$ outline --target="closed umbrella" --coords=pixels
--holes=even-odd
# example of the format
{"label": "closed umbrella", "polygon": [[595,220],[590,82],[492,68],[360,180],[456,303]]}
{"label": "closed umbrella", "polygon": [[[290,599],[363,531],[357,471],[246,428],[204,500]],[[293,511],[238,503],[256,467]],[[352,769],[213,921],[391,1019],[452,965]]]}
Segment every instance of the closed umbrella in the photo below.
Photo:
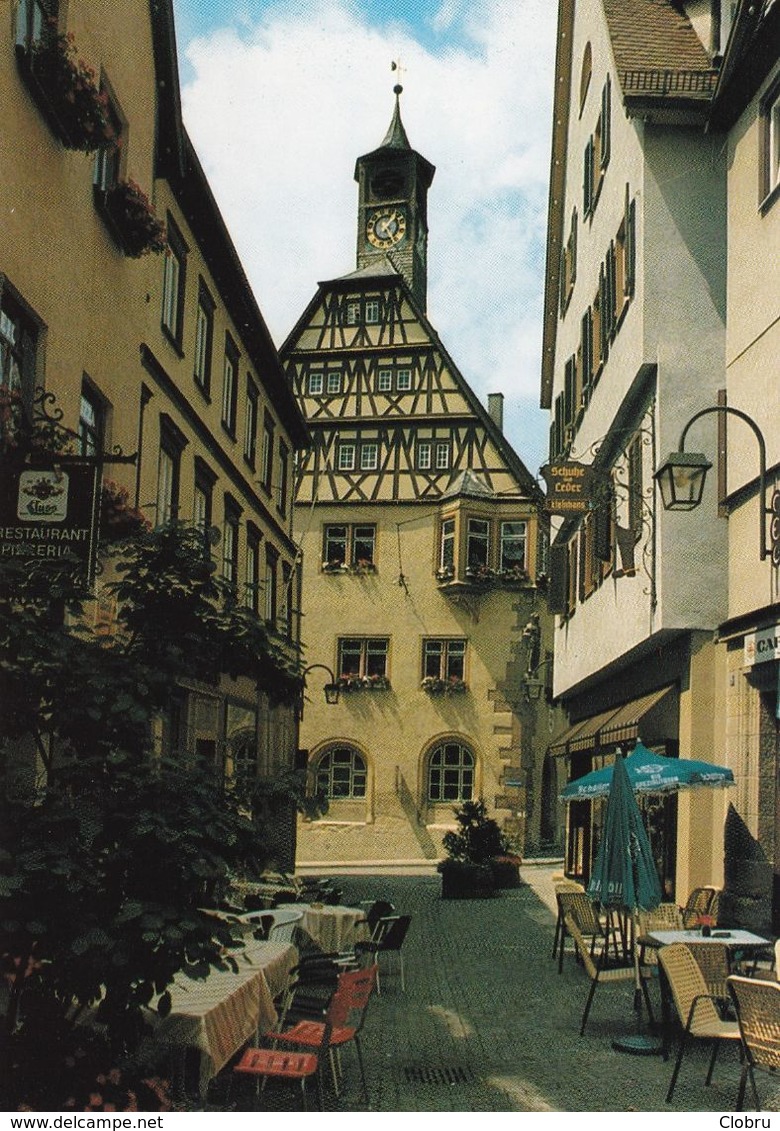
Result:
{"label": "closed umbrella", "polygon": [[[638,741],[633,751],[625,760],[625,766],[634,794],[659,794],[689,789],[726,787],[734,784],[733,773],[730,769],[698,760],[670,758],[653,753]],[[570,782],[564,789],[561,796],[564,801],[584,800],[607,796],[612,782],[613,766],[609,765]]]}
{"label": "closed umbrella", "polygon": [[[588,888],[588,895],[606,908],[629,913],[633,922],[635,982],[634,1006],[639,1024],[641,1014],[641,979],[637,945],[636,910],[652,910],[662,901],[662,893],[649,841],[622,756],[618,751],[614,765],[601,841]],[[638,1053],[661,1052],[661,1045],[639,1034],[613,1043],[618,1050]]]}

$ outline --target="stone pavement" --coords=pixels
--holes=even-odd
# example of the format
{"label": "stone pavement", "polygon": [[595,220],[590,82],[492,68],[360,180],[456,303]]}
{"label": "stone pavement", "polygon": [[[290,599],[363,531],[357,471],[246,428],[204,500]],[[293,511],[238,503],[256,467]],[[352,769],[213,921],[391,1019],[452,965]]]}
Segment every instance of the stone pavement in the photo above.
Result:
{"label": "stone pavement", "polygon": [[[737,1048],[722,1048],[710,1088],[704,1086],[709,1050],[696,1041],[686,1054],[672,1105],[664,1102],[673,1063],[658,1056],[632,1056],[612,1050],[611,1039],[635,1032],[631,982],[598,987],[585,1037],[579,1038],[579,1023],[589,987],[587,976],[568,953],[560,976],[551,955],[555,919],[551,868],[529,865],[521,870],[526,885],[486,901],[441,901],[438,875],[353,875],[340,877],[345,904],[378,897],[391,899],[397,910],[413,917],[404,948],[407,989],[402,994],[396,973],[383,978],[382,993],[371,1001],[362,1040],[369,1091],[368,1109],[362,1098],[354,1048],[343,1051],[345,1086],[340,1098],[328,1097],[329,1108],[345,1111],[573,1111],[733,1111],[739,1075]],[[291,1110],[301,1103],[293,1088],[268,1090],[258,1106],[251,1083],[234,1087],[231,1106],[241,1110],[268,1107]],[[211,1088],[209,1110],[219,1110],[226,1101],[222,1077]],[[759,1073],[759,1091],[773,1108],[765,1075]],[[650,994],[660,1013],[658,986],[653,984]],[[312,1089],[309,1106],[316,1107],[317,1097]]]}

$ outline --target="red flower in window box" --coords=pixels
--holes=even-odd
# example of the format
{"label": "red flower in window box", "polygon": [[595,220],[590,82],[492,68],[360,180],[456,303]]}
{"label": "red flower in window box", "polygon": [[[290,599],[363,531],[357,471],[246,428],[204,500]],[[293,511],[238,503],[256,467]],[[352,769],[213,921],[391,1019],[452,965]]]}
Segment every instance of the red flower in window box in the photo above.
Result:
{"label": "red flower in window box", "polygon": [[118,182],[105,191],[95,190],[99,208],[107,219],[119,245],[128,257],[137,258],[151,252],[156,253],[164,252],[168,246],[165,227],[157,217],[151,202],[141,188],[132,179]]}
{"label": "red flower in window box", "polygon": [[33,97],[55,134],[66,148],[88,152],[110,145],[116,138],[111,124],[107,97],[99,88],[95,71],[77,56],[73,34],[57,35],[49,33],[34,43],[19,49],[20,68]]}

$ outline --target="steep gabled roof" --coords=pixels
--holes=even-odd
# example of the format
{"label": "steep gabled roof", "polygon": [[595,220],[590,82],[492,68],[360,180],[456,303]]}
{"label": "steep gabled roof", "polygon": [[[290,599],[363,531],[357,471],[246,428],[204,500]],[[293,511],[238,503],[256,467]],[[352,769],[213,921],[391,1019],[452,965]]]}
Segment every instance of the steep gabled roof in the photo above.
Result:
{"label": "steep gabled roof", "polygon": [[520,488],[535,504],[542,505],[544,493],[511,444],[474,392],[449,354],[402,274],[394,269],[387,258],[380,264],[319,284],[317,290],[280,348],[280,356],[286,361],[295,348],[295,344],[310,322],[326,291],[335,290],[365,289],[370,285],[387,290],[395,288],[401,289],[416,318],[429,338],[433,349],[439,352],[448,368],[457,379],[470,410],[485,429]]}

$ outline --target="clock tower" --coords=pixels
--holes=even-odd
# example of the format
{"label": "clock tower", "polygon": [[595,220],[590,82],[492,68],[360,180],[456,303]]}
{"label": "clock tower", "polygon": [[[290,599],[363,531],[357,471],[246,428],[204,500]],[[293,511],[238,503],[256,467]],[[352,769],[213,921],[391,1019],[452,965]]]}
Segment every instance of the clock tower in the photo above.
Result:
{"label": "clock tower", "polygon": [[357,269],[370,269],[384,264],[387,258],[408,283],[423,312],[426,308],[427,276],[427,194],[436,168],[411,147],[401,119],[400,98],[403,88],[396,84],[393,117],[385,138],[377,149],[357,159],[355,173],[359,188],[357,247]]}

